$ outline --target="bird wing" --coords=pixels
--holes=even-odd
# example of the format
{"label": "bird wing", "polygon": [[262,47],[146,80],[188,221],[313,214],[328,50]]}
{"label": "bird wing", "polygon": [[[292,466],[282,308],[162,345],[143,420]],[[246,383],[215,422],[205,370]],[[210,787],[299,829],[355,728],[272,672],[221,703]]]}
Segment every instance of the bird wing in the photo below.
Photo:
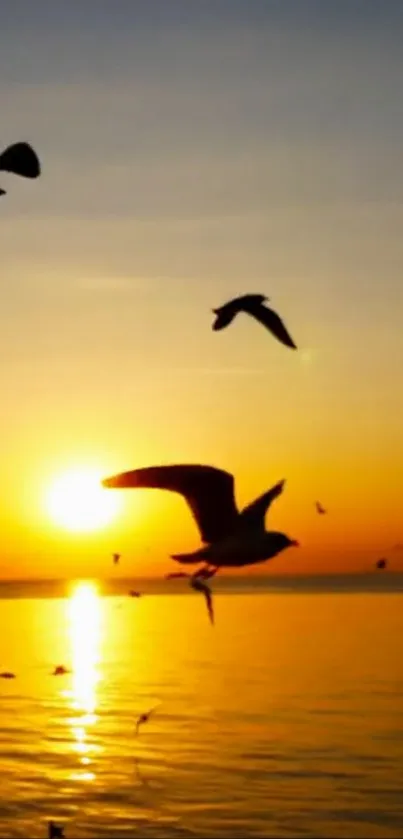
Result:
{"label": "bird wing", "polygon": [[296,345],[287,330],[281,318],[271,309],[263,305],[247,307],[245,310],[264,326],[281,342],[290,348],[297,349]]}
{"label": "bird wing", "polygon": [[142,468],[113,476],[102,481],[103,486],[110,488],[152,488],[171,491],[183,495],[189,506],[200,531],[202,540],[207,543],[215,542],[225,537],[233,528],[238,517],[234,494],[234,477],[229,473],[210,466],[179,464]]}
{"label": "bird wing", "polygon": [[264,529],[265,525],[265,516],[271,504],[283,491],[285,484],[285,479],[275,485],[256,499],[243,510],[239,517],[239,525],[243,528],[258,530]]}
{"label": "bird wing", "polygon": [[35,178],[39,176],[40,172],[40,162],[33,148],[28,143],[22,142],[9,145],[0,156],[0,169],[28,178]]}

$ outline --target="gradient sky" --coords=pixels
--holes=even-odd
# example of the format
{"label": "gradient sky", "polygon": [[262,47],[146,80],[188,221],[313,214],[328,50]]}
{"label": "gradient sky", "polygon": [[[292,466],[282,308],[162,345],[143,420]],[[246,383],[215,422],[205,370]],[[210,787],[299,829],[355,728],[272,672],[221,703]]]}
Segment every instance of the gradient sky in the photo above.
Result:
{"label": "gradient sky", "polygon": [[[71,4],[63,0],[15,0],[3,3],[0,37],[1,146],[27,138],[41,154],[44,177],[32,183],[1,174],[0,184],[9,190],[0,207],[1,296],[0,316],[2,501],[0,511],[2,577],[109,573],[109,552],[122,550],[125,574],[160,573],[172,567],[166,555],[198,546],[197,531],[181,498],[152,492],[125,494],[122,516],[107,530],[86,536],[68,535],[49,521],[42,497],[51,480],[71,465],[97,464],[106,474],[151,463],[207,462],[234,471],[241,505],[284,476],[288,486],[269,514],[271,525],[300,540],[303,548],[287,553],[266,568],[270,573],[363,570],[403,536],[402,506],[403,350],[403,104],[403,4],[398,0],[204,0],[198,3],[172,0],[91,0]],[[239,292],[266,292],[302,351],[291,353],[245,317],[221,334],[211,333],[211,309]],[[313,505],[317,497],[329,508],[329,517],[317,517]],[[403,555],[393,554],[393,567],[403,569]]]}

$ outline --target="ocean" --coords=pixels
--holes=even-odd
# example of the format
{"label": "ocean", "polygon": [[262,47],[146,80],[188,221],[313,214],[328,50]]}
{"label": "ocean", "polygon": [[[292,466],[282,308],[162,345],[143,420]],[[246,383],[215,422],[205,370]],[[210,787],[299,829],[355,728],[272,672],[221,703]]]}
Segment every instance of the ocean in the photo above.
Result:
{"label": "ocean", "polygon": [[[66,839],[77,837],[365,837],[403,837],[403,576],[386,573],[350,578],[214,581],[216,625],[210,626],[202,597],[177,583],[175,589],[145,582],[141,599],[127,597],[131,582],[76,581],[62,587],[56,583],[0,585],[0,669],[16,673],[15,680],[0,680],[0,837],[46,837],[50,818],[65,826]],[[151,709],[155,709],[136,737],[136,719]],[[71,674],[51,675],[58,664],[71,669]]]}

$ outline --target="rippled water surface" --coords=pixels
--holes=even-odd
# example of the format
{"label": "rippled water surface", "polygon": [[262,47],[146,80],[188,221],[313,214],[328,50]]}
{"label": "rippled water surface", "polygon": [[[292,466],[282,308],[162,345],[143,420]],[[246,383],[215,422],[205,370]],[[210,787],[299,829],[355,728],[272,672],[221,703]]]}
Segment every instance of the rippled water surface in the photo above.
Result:
{"label": "rippled water surface", "polygon": [[[187,837],[403,837],[403,596],[399,594],[319,594],[299,593],[219,594],[216,599],[216,627],[209,625],[201,597],[194,595],[151,595],[138,599],[99,596],[95,584],[79,583],[69,599],[2,600],[0,604],[0,669],[16,671],[16,680],[0,681],[0,747],[1,751],[0,836],[46,837],[46,821],[51,818],[66,825],[66,837]],[[158,704],[154,714],[135,738],[136,716]],[[71,674],[54,678],[50,673],[58,663],[73,669]]]}

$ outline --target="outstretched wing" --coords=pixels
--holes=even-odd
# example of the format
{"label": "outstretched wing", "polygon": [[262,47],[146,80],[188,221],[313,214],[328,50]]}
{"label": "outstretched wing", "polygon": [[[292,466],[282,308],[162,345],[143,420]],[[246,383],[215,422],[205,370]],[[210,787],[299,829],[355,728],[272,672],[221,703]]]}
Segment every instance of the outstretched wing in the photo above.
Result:
{"label": "outstretched wing", "polygon": [[282,480],[247,506],[241,513],[239,517],[239,525],[243,528],[250,528],[254,530],[260,530],[265,528],[265,516],[272,502],[284,491],[285,480]]}
{"label": "outstretched wing", "polygon": [[234,497],[234,477],[229,473],[210,466],[181,464],[142,468],[120,474],[102,481],[103,486],[110,488],[152,488],[176,492],[184,496],[199,528],[202,540],[208,544],[226,537],[235,525],[238,515]]}
{"label": "outstretched wing", "polygon": [[282,343],[290,348],[297,349],[297,348],[294,342],[280,317],[271,309],[263,305],[257,305],[259,306],[248,307],[246,311],[250,314],[264,326]]}
{"label": "outstretched wing", "polygon": [[37,178],[40,174],[40,162],[33,148],[27,142],[21,142],[8,146],[0,156],[0,169],[28,178]]}

